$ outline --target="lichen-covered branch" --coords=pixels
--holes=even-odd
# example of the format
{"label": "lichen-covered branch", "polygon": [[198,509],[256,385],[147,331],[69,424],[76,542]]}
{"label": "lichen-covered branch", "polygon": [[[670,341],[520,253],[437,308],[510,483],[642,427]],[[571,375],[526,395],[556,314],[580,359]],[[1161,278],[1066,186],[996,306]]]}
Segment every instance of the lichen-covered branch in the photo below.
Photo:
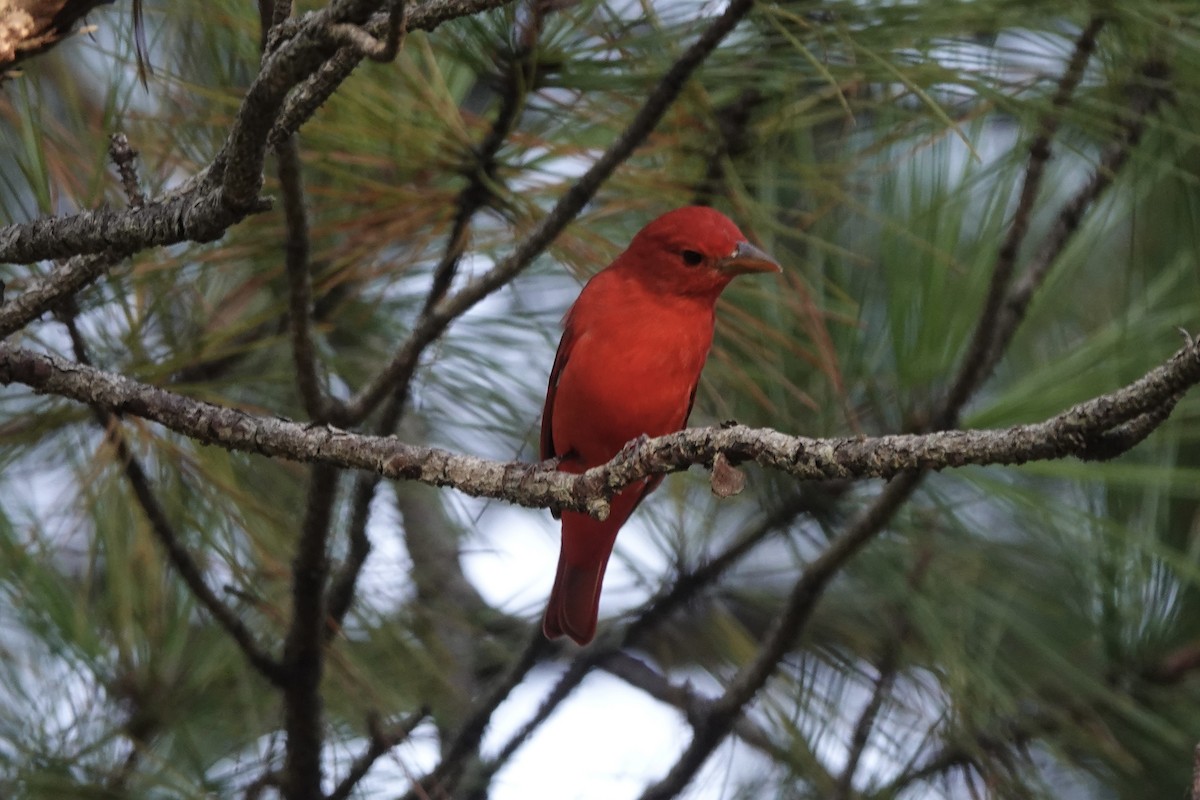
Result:
{"label": "lichen-covered branch", "polygon": [[[974,465],[1016,464],[1071,456],[1092,457],[1096,441],[1109,445],[1108,434],[1134,420],[1159,417],[1155,410],[1175,404],[1178,396],[1200,382],[1200,344],[1189,342],[1166,362],[1124,388],[1081,403],[1046,421],[999,430],[946,431],[924,434],[816,439],[738,425],[721,428],[695,428],[655,439],[633,442],[609,463],[573,477],[542,465],[495,461],[409,444],[394,437],[362,435],[324,425],[307,425],[201,401],[56,356],[0,343],[0,384],[20,383],[45,393],[148,419],[195,440],[229,449],[292,460],[368,470],[391,479],[416,481],[532,507],[584,510],[600,517],[607,513],[607,497],[624,486],[649,475],[680,471],[694,464],[710,464],[719,452],[734,462],[755,462],[805,480],[889,478],[908,473]],[[1110,446],[1104,454],[1117,455]]]}

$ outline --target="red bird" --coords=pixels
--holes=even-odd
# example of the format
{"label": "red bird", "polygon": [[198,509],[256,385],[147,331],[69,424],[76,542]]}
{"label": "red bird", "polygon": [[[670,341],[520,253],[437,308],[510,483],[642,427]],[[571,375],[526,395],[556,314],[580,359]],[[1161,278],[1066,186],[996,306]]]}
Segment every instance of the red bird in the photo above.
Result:
{"label": "red bird", "polygon": [[[741,273],[781,271],[779,265],[766,253],[749,243],[733,222],[719,212],[707,207],[685,207],[664,214],[639,231],[626,251],[588,282],[564,319],[564,330],[549,380],[542,421],[541,458],[560,458],[558,470],[578,474],[612,459],[625,444],[643,434],[653,438],[678,431],[685,426],[713,337],[716,300],[729,281]],[[563,512],[561,549],[556,578],[543,621],[543,634],[552,639],[565,634],[581,645],[590,642],[595,633],[602,579],[618,532],[640,501],[662,481],[660,475],[630,484],[613,498],[609,515],[601,522],[581,513]]]}

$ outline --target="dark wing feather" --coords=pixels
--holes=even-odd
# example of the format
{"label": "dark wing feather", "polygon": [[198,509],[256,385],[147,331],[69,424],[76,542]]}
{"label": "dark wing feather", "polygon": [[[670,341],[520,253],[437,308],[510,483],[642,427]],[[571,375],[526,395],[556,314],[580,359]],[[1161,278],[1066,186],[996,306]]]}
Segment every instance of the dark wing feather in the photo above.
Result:
{"label": "dark wing feather", "polygon": [[[545,460],[561,456],[569,456],[567,453],[560,454],[556,452],[553,440],[553,418],[554,406],[559,380],[568,360],[575,338],[568,313],[563,335],[560,341],[553,366],[549,378],[543,410],[540,440],[540,459]],[[560,513],[552,510],[552,516],[556,519],[560,519]]]}
{"label": "dark wing feather", "polygon": [[569,319],[560,342],[549,378],[542,416],[542,421],[540,443],[540,458],[544,460],[564,455],[556,452],[553,440],[553,417],[554,405],[559,381],[573,347],[575,337]]}

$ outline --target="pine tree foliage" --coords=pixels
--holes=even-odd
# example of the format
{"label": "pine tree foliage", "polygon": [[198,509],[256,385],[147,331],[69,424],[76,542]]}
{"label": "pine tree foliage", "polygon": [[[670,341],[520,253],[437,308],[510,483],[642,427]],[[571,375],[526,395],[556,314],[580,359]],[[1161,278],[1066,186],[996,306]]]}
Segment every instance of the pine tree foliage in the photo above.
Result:
{"label": "pine tree foliage", "polygon": [[[30,60],[0,85],[0,225],[0,273],[7,305],[89,251],[19,258],[8,235],[37,219],[158,202],[213,174],[269,53],[285,52],[321,15],[397,51],[366,59],[348,37],[321,44],[325,67],[359,63],[301,123],[266,140],[264,207],[241,206],[215,234],[119,249],[98,279],[20,326],[2,345],[49,353],[208,403],[496,459],[534,461],[540,405],[563,313],[580,286],[657,213],[692,202],[718,206],[786,266],[780,279],[739,281],[726,294],[691,424],[739,423],[817,438],[1002,428],[1040,421],[1137,380],[1200,328],[1200,11],[1192,0],[746,3],[555,0],[300,3],[298,9],[219,0],[208,3],[143,2],[144,33],[123,3],[91,12],[93,30]],[[627,786],[644,797],[949,798],[1139,798],[1188,796],[1200,724],[1200,410],[1195,391],[1154,421],[1155,432],[1116,457],[905,473],[897,479],[804,481],[750,464],[744,494],[717,500],[702,469],[669,478],[620,537],[597,640],[587,650],[545,643],[537,628],[557,545],[549,513],[357,471],[235,452],[118,410],[36,391],[15,379],[0,392],[0,794],[12,797],[379,797],[594,796],[545,764],[540,782],[514,784],[512,767],[562,705],[572,759],[610,736],[567,707],[610,675],[681,718],[687,735]],[[508,260],[574,192],[586,192],[547,245],[423,342],[414,339],[437,310]],[[736,12],[739,22],[685,79],[649,131],[635,131],[637,115],[708,28]],[[595,188],[580,177],[622,136],[637,144]],[[506,697],[532,693],[542,705],[515,723],[495,723]],[[408,30],[415,13],[449,9],[433,30]],[[546,564],[541,584],[524,586],[527,563]],[[392,364],[372,403],[353,407]]]}

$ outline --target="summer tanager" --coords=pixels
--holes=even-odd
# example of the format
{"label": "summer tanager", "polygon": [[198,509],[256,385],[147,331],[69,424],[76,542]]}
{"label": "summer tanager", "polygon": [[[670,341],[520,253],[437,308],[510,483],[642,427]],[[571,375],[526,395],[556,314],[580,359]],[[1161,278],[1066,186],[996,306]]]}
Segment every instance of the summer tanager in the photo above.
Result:
{"label": "summer tanager", "polygon": [[[751,244],[730,219],[709,207],[685,207],[664,214],[638,232],[625,252],[588,282],[564,319],[564,331],[550,376],[541,427],[541,458],[559,458],[558,470],[577,474],[611,460],[628,442],[642,435],[654,437],[676,432],[685,426],[713,337],[716,298],[737,274],[781,270],[769,255]],[[618,532],[642,499],[662,481],[660,475],[632,483],[614,496],[608,517],[600,522],[583,513],[563,512],[561,549],[556,578],[543,621],[543,633],[551,639],[565,634],[581,645],[590,641],[595,633],[602,579]]]}

